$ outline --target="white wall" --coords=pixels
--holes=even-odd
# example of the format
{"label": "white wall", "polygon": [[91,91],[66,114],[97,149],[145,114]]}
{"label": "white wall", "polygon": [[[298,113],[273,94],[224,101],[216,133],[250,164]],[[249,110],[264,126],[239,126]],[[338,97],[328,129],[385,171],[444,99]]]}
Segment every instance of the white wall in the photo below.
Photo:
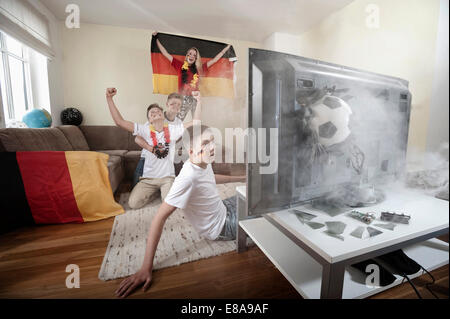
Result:
{"label": "white wall", "polygon": [[301,53],[301,37],[298,35],[294,35],[285,33],[275,32],[264,40],[263,45],[265,49],[289,54],[298,55]]}
{"label": "white wall", "polygon": [[[432,88],[435,67],[436,47],[436,36],[439,13],[439,0],[357,0],[342,9],[332,14],[317,25],[301,35],[299,49],[292,53],[311,58],[365,70],[402,78],[409,81],[412,94],[412,108],[409,137],[409,149],[424,150],[426,145]],[[379,10],[379,28],[368,28],[366,22],[369,15],[366,11],[369,5],[376,5]],[[278,37],[279,50],[283,51],[282,47],[283,43],[290,52],[296,47],[291,44],[289,38],[282,41],[282,37]]]}
{"label": "white wall", "polygon": [[[105,88],[110,87],[115,87],[119,90],[115,100],[124,118],[137,122],[146,122],[145,112],[148,105],[155,102],[165,106],[167,96],[152,93],[152,70],[150,56],[150,43],[152,30],[136,29],[90,24],[81,24],[81,29],[67,29],[61,24],[61,29],[64,57],[64,105],[68,107],[76,107],[83,113],[85,125],[114,125],[105,100]],[[205,97],[203,101],[203,120],[206,124],[222,130],[227,127],[246,127],[248,70],[248,48],[261,46],[256,43],[203,36],[194,37],[233,44],[238,60],[236,70],[236,98],[232,100],[223,98]]]}
{"label": "white wall", "polygon": [[433,82],[427,138],[427,151],[434,152],[438,151],[440,147],[443,143],[449,143],[449,0],[440,0],[440,7],[439,24],[437,37],[436,60],[434,70],[435,72]]}

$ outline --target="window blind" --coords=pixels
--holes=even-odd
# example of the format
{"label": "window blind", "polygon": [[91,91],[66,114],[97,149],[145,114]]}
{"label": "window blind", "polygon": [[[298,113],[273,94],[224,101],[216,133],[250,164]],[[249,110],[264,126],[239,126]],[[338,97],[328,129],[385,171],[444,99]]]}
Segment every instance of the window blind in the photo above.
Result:
{"label": "window blind", "polygon": [[2,30],[31,48],[50,58],[54,57],[51,45],[49,24],[48,19],[26,0],[0,0],[0,28]]}

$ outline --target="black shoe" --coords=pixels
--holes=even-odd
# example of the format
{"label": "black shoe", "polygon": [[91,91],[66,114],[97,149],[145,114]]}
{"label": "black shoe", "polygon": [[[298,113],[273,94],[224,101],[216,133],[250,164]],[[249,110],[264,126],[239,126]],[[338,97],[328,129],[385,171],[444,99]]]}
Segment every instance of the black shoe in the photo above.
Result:
{"label": "black shoe", "polygon": [[[414,290],[420,300],[422,297],[415,286],[412,282],[408,275],[412,275],[418,272],[423,269],[424,271],[426,270],[415,261],[409,257],[401,250],[397,250],[392,252],[378,257],[378,259],[387,265],[396,274],[403,276],[408,282]],[[425,285],[429,291],[435,296],[435,294],[430,290],[429,286],[430,284]],[[427,272],[433,280],[433,285],[435,279]]]}
{"label": "black shoe", "polygon": [[397,250],[392,252],[378,257],[381,261],[389,266],[393,270],[395,274],[404,275],[411,275],[415,274],[421,270],[422,268],[417,262],[410,258],[401,250]]}

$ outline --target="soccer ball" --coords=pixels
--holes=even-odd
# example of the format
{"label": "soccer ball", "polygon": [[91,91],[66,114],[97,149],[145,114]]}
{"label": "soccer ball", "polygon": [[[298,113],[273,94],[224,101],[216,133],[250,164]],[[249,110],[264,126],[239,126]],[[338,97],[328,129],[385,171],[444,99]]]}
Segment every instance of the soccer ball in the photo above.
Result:
{"label": "soccer ball", "polygon": [[310,107],[312,114],[309,124],[312,130],[315,132],[318,137],[318,142],[323,146],[328,147],[345,141],[351,132],[348,125],[352,111],[349,105],[343,100],[335,96],[330,95],[326,95],[311,105]]}

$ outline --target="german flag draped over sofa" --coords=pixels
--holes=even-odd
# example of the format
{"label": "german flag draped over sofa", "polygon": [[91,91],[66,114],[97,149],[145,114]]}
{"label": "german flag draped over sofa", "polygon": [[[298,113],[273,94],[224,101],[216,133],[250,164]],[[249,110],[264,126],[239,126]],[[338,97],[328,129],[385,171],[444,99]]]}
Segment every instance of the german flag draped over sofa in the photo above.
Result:
{"label": "german flag draped over sofa", "polygon": [[43,224],[80,223],[99,220],[120,214],[124,212],[122,206],[115,202],[109,180],[107,167],[108,155],[102,153],[83,151],[44,151],[40,152],[0,152],[0,234],[21,226]]}
{"label": "german flag draped over sofa", "polygon": [[[209,96],[230,98],[234,98],[234,63],[238,60],[232,46],[230,49],[201,77],[199,88],[203,96]],[[180,61],[184,61],[188,49],[195,47],[199,50],[203,64],[214,58],[227,44],[223,43],[193,38],[173,35],[162,33],[158,33],[158,38],[168,52],[172,56]],[[178,79],[176,70],[172,67],[170,62],[163,56],[156,43],[156,38],[152,35],[151,46],[151,60],[153,72],[153,93],[169,95],[174,92],[178,92]]]}

